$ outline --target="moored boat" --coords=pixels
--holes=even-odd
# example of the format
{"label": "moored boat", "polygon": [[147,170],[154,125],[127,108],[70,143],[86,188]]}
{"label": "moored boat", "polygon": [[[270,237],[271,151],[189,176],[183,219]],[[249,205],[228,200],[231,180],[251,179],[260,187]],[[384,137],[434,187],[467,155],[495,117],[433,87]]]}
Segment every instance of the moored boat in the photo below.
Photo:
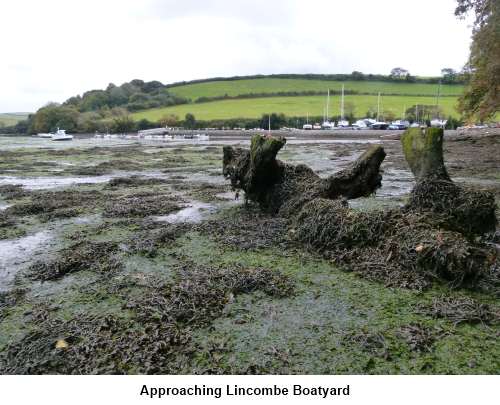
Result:
{"label": "moored boat", "polygon": [[64,130],[58,129],[55,134],[54,133],[51,137],[52,141],[66,141],[73,140],[73,135],[66,134],[66,131]]}

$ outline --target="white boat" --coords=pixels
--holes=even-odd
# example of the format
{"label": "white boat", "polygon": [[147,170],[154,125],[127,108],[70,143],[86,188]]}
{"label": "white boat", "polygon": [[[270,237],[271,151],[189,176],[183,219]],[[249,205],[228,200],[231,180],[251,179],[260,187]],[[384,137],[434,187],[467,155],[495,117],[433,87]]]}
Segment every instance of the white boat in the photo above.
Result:
{"label": "white boat", "polygon": [[341,116],[339,121],[337,124],[338,127],[343,128],[349,127],[349,121],[345,120],[344,113],[344,92],[345,86],[346,85],[342,84],[341,103]]}
{"label": "white boat", "polygon": [[195,135],[195,138],[201,141],[206,141],[210,140],[210,135],[204,134],[199,134]]}
{"label": "white boat", "polygon": [[371,129],[380,130],[384,130],[388,129],[388,128],[390,124],[386,122],[382,121],[378,121],[374,123],[370,126]]}
{"label": "white boat", "polygon": [[410,123],[408,121],[404,120],[396,120],[391,123],[391,125],[389,125],[388,129],[395,130],[405,130],[409,128],[410,127]]}
{"label": "white boat", "polygon": [[313,125],[309,124],[308,121],[308,113],[306,116],[306,124],[303,125],[303,130],[311,130],[313,129]]}
{"label": "white boat", "polygon": [[357,120],[352,126],[353,129],[358,130],[367,129],[367,126],[363,120]]}
{"label": "white boat", "polygon": [[326,105],[325,109],[324,120],[321,126],[323,130],[329,130],[334,129],[335,125],[335,123],[330,122],[329,119],[329,111],[330,97],[330,93],[328,88]]}
{"label": "white boat", "polygon": [[52,138],[53,134],[51,133],[39,133],[38,132],[37,137],[44,138]]}
{"label": "white boat", "polygon": [[430,121],[431,127],[442,128],[443,128],[446,126],[447,122],[447,120],[435,119],[434,119]]}
{"label": "white boat", "polygon": [[323,130],[330,130],[335,128],[335,124],[334,122],[324,121],[321,126]]}
{"label": "white boat", "polygon": [[66,131],[58,128],[58,129],[55,134],[52,135],[52,141],[64,141],[73,140],[73,135],[66,134]]}
{"label": "white boat", "polygon": [[439,116],[439,103],[441,95],[441,80],[439,83],[436,99],[436,103],[435,107],[437,116],[437,118],[435,118],[430,121],[431,127],[443,128],[446,126],[447,120],[440,119]]}

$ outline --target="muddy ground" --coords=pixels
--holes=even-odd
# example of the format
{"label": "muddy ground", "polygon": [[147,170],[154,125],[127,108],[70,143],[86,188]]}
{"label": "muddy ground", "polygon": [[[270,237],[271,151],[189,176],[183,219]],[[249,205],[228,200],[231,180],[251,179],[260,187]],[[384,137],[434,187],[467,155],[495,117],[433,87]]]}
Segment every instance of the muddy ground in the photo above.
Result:
{"label": "muddy ground", "polygon": [[[389,287],[340,270],[332,262],[292,241],[285,221],[262,214],[252,205],[245,206],[221,176],[222,145],[229,144],[248,146],[250,140],[239,137],[220,138],[206,142],[172,142],[81,139],[62,144],[36,138],[0,138],[0,372],[4,374],[91,373],[316,374],[394,374],[475,374],[500,372],[500,309],[498,289],[481,293],[437,283],[424,291]],[[382,143],[387,152],[382,186],[376,196],[350,201],[352,207],[365,211],[404,204],[413,182],[398,141],[368,137],[291,138],[278,157],[286,162],[307,164],[324,177],[343,168],[362,153],[370,143]],[[492,191],[500,203],[500,137],[445,140],[445,160],[451,176],[457,182]]]}

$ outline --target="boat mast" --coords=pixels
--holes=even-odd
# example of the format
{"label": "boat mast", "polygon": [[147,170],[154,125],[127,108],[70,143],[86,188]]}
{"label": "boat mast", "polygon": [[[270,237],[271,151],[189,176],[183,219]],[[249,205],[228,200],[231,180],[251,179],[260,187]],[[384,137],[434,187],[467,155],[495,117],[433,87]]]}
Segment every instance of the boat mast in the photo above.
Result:
{"label": "boat mast", "polygon": [[436,98],[436,113],[438,120],[439,118],[439,104],[441,89],[441,79],[439,82],[438,90]]}
{"label": "boat mast", "polygon": [[380,97],[381,93],[379,91],[378,95],[377,108],[377,122],[381,121],[379,120],[380,114]]}
{"label": "boat mast", "polygon": [[329,122],[329,107],[330,99],[330,95],[329,88],[327,94],[327,98],[326,115],[326,121]]}
{"label": "boat mast", "polygon": [[345,120],[344,119],[344,84],[342,84],[342,88],[341,103],[341,121]]}

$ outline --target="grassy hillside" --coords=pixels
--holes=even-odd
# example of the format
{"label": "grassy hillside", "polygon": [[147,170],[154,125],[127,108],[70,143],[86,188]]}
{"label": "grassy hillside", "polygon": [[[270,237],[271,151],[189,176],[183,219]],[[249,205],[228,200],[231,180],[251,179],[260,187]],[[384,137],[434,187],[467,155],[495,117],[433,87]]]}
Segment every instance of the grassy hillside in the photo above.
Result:
{"label": "grassy hillside", "polygon": [[[169,88],[169,92],[178,96],[194,100],[200,97],[214,97],[227,95],[234,96],[251,93],[303,92],[308,91],[322,91],[326,93],[327,89],[340,91],[343,83],[346,90],[356,91],[360,93],[372,93],[414,95],[423,95],[434,96],[438,89],[438,84],[406,83],[367,81],[333,81],[298,79],[265,78],[257,79],[206,82],[190,84]],[[442,85],[441,94],[447,96],[451,95],[456,96],[461,94],[463,90],[463,85]]]}
{"label": "grassy hillside", "polygon": [[[250,99],[227,100],[179,105],[170,107],[153,109],[135,113],[131,116],[136,120],[145,118],[151,121],[156,121],[168,114],[174,114],[182,118],[188,113],[193,113],[198,120],[205,120],[239,118],[257,118],[263,114],[272,112],[283,113],[288,116],[322,116],[326,97],[318,96],[301,96],[299,97],[270,97]],[[436,97],[400,96],[383,96],[381,110],[392,110],[397,116],[401,115],[404,107],[408,108],[413,105],[420,104],[433,105]],[[355,95],[349,95],[345,97],[345,103],[352,102],[356,106],[355,116],[364,116],[369,109],[377,109],[377,96]],[[445,115],[459,116],[455,109],[457,97],[445,97],[441,99],[440,104],[444,111]],[[332,117],[340,114],[340,96],[331,97],[330,109]]]}
{"label": "grassy hillside", "polygon": [[18,122],[27,118],[29,114],[30,113],[0,113],[0,127],[3,123],[4,126],[9,126],[14,125]]}

